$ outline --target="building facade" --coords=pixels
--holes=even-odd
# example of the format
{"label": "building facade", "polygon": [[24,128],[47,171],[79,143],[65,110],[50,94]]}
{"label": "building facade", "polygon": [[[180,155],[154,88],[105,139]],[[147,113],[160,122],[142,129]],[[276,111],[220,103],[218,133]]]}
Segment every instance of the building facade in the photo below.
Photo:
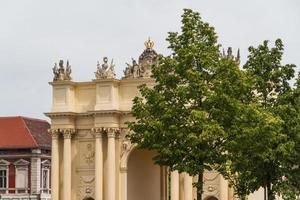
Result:
{"label": "building facade", "polygon": [[51,198],[50,180],[51,164],[51,138],[47,132],[50,127],[49,123],[43,120],[35,119],[24,117],[0,117],[0,200],[50,200]]}
{"label": "building facade", "polygon": [[[195,198],[195,190],[192,185],[194,178],[184,173],[180,174],[176,171],[169,173],[167,168],[154,165],[152,159],[156,152],[138,149],[125,137],[130,133],[125,123],[134,119],[131,115],[132,99],[139,94],[138,86],[145,83],[150,86],[154,86],[154,80],[150,78],[151,68],[157,64],[157,54],[153,48],[153,42],[149,40],[145,43],[146,47],[137,61],[133,59],[132,64],[128,64],[124,71],[124,77],[120,80],[115,78],[114,64],[105,57],[102,64],[98,63],[95,74],[95,79],[87,82],[72,82],[71,77],[71,65],[67,62],[65,66],[62,60],[53,67],[54,79],[50,84],[53,89],[52,111],[44,114],[51,118],[52,152],[52,200],[141,200],[167,200],[170,194],[172,200],[191,200]],[[204,200],[226,200],[233,199],[233,193],[222,176],[215,172],[205,172]]]}

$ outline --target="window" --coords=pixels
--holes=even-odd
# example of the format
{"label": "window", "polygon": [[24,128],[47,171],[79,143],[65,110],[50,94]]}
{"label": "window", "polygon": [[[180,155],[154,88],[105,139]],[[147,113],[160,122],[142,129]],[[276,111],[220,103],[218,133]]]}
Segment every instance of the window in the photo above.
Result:
{"label": "window", "polygon": [[7,170],[5,169],[6,170],[1,169],[0,172],[0,188],[6,188],[7,186]]}
{"label": "window", "polygon": [[28,191],[28,166],[30,163],[30,162],[23,159],[19,159],[18,161],[14,162],[15,167],[16,171],[15,180],[16,193],[27,193]]}
{"label": "window", "polygon": [[8,189],[8,184],[9,168],[9,164],[11,164],[7,161],[2,159],[0,159],[0,194],[6,193],[8,192],[7,187]]}
{"label": "window", "polygon": [[42,193],[50,193],[50,170],[51,162],[48,160],[44,160],[43,162],[42,160],[41,166],[42,170],[41,168],[41,189]]}
{"label": "window", "polygon": [[27,185],[28,179],[27,181],[28,177],[28,168],[26,167],[19,167],[17,168],[16,169],[16,187],[17,193],[26,193],[27,191],[28,183]]}
{"label": "window", "polygon": [[48,189],[49,187],[49,169],[43,169],[42,172],[42,188],[44,189]]}

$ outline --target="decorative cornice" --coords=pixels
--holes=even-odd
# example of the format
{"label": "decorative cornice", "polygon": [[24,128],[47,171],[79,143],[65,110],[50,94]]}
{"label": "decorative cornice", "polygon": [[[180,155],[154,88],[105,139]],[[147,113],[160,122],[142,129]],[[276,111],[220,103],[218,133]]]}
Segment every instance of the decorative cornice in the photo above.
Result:
{"label": "decorative cornice", "polygon": [[97,115],[113,114],[122,114],[122,111],[116,110],[101,110],[97,111],[89,111],[90,114]]}
{"label": "decorative cornice", "polygon": [[123,115],[127,115],[131,113],[130,111],[110,110],[100,110],[98,111],[90,111],[82,113],[70,112],[50,112],[44,113],[47,117],[52,118],[56,118],[71,117],[75,118],[76,117],[89,117],[97,115],[105,115],[114,114]]}
{"label": "decorative cornice", "polygon": [[46,112],[48,113],[44,113],[47,117],[51,118],[66,117],[75,117],[79,114],[78,113],[72,112]]}

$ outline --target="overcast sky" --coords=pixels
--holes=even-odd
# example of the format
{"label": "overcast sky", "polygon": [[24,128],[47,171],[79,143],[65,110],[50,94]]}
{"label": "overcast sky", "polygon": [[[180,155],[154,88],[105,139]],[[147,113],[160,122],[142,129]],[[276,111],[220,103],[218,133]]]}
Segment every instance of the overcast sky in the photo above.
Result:
{"label": "overcast sky", "polygon": [[69,59],[73,70],[72,76],[75,81],[89,81],[93,79],[97,61],[106,56],[113,58],[116,65],[117,76],[121,77],[126,62],[130,62],[131,57],[136,58],[141,54],[144,48],[144,41],[150,36],[155,43],[154,50],[167,56],[167,43],[165,39],[168,31],[178,31],[180,27],[180,18],[183,8],[190,8],[201,13],[203,19],[215,27],[219,37],[219,42],[225,47],[232,46],[235,53],[237,48],[241,48],[242,63],[244,63],[248,53],[247,48],[251,45],[256,46],[267,38],[272,42],[277,38],[282,38],[285,45],[284,63],[293,63],[300,67],[300,0],[294,0],[160,0],[111,0],[107,1],[99,0],[74,0],[70,1],[56,0],[0,0],[0,116],[20,115],[48,119],[42,114],[51,110],[51,88],[48,82],[52,80],[52,66],[60,59]]}

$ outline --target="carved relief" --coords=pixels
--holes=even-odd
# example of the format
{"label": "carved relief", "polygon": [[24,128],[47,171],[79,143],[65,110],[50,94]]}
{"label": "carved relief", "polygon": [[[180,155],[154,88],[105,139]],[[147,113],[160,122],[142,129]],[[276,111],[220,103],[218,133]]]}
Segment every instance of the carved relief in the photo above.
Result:
{"label": "carved relief", "polygon": [[220,192],[219,183],[220,174],[216,172],[212,171],[205,171],[204,176],[204,196],[214,196],[218,197]]}
{"label": "carved relief", "polygon": [[56,62],[53,68],[52,68],[54,76],[53,81],[59,81],[72,80],[71,75],[72,70],[71,69],[71,65],[70,65],[68,60],[65,67],[64,64],[63,60],[60,60],[59,63],[59,67],[58,67]]}
{"label": "carved relief", "polygon": [[84,140],[79,142],[79,153],[78,164],[79,164],[77,169],[86,169],[90,170],[94,169],[95,155],[95,150],[94,141],[92,140]]}
{"label": "carved relief", "polygon": [[95,153],[93,146],[91,143],[88,143],[86,146],[86,153],[84,155],[85,160],[87,165],[90,165],[94,163]]}
{"label": "carved relief", "polygon": [[136,144],[132,144],[128,137],[128,135],[133,134],[127,130],[129,129],[122,129],[122,135],[123,137],[121,143],[120,163],[120,168],[121,172],[127,170],[127,160],[131,152],[136,146]]}
{"label": "carved relief", "polygon": [[77,193],[78,199],[83,199],[88,196],[89,197],[94,197],[95,192],[94,189],[94,178],[95,180],[94,176],[80,176],[79,181]]}

